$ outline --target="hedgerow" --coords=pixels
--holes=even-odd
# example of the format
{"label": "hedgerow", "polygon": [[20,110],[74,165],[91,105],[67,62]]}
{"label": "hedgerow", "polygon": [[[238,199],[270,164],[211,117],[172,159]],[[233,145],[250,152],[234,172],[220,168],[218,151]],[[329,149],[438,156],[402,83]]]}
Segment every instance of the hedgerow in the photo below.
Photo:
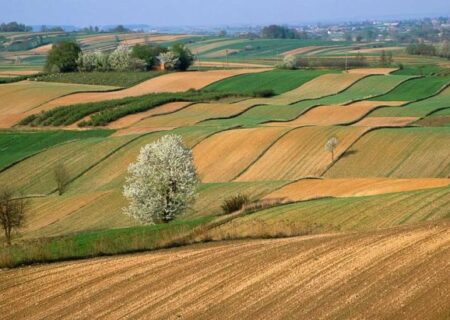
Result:
{"label": "hedgerow", "polygon": [[184,101],[189,102],[204,102],[217,100],[229,97],[243,97],[247,95],[227,92],[208,92],[191,90],[183,93],[158,93],[135,97],[128,97],[122,99],[71,105],[59,107],[39,114],[30,115],[22,120],[18,125],[43,126],[65,126],[73,124],[88,116],[91,116],[89,120],[82,121],[77,125],[81,127],[90,126],[104,126],[111,122],[131,114],[142,112],[167,103]]}

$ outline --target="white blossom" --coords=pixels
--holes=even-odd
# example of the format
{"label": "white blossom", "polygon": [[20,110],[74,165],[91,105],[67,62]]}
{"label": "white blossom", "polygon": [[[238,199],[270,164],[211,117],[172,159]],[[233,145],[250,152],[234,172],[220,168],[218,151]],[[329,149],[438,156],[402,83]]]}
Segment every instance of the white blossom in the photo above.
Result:
{"label": "white blossom", "polygon": [[195,198],[196,187],[198,183],[197,175],[193,160],[192,151],[185,146],[180,136],[174,135],[168,135],[155,142],[147,145],[142,148],[136,162],[131,164],[128,169],[128,174],[123,194],[130,202],[129,207],[124,209],[124,213],[143,223],[151,224],[170,221],[184,213]]}
{"label": "white blossom", "polygon": [[163,53],[160,54],[157,58],[160,62],[161,66],[163,70],[174,70],[179,62],[179,57],[174,53],[170,51],[169,52]]}
{"label": "white blossom", "polygon": [[112,69],[116,71],[125,71],[129,69],[130,62],[131,56],[131,51],[128,47],[123,45],[119,45],[109,56],[109,63]]}

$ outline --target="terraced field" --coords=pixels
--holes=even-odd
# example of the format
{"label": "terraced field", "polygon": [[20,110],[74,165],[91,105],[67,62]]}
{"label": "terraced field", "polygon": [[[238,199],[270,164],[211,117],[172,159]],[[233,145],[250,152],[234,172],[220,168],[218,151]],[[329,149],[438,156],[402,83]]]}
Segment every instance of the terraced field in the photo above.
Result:
{"label": "terraced field", "polygon": [[2,102],[0,106],[0,128],[8,128],[14,125],[29,113],[39,109],[39,107],[63,96],[77,92],[102,91],[115,90],[115,87],[86,85],[78,84],[64,84],[45,82],[39,82],[24,81],[16,83],[4,84],[0,85],[0,98]]}
{"label": "terraced field", "polygon": [[442,188],[368,196],[341,198],[327,198],[319,200],[294,203],[267,209],[235,219],[214,229],[209,232],[210,238],[214,239],[225,238],[236,238],[255,237],[284,231],[289,235],[290,228],[298,228],[297,234],[308,233],[319,233],[351,231],[366,231],[428,221],[444,220],[449,217],[450,191],[449,187]]}
{"label": "terraced field", "polygon": [[63,163],[66,167],[72,179],[83,173],[86,170],[131,140],[134,136],[127,136],[116,138],[90,138],[58,145],[46,151],[26,159],[0,174],[0,183],[9,185],[27,194],[46,194],[52,192],[56,189],[56,184],[54,180],[54,169],[58,163]]}
{"label": "terraced field", "polygon": [[232,180],[239,175],[288,130],[282,128],[255,128],[251,129],[242,129],[225,131],[217,134],[203,141],[193,149],[194,157],[200,179],[204,182],[220,182]]}
{"label": "terraced field", "polygon": [[346,152],[346,156],[342,157],[324,176],[331,178],[358,177],[392,177],[401,178],[450,177],[450,146],[448,142],[450,138],[450,128],[400,128],[398,129],[382,129],[373,131],[363,137]]}
{"label": "terraced field", "polygon": [[385,105],[396,106],[400,106],[406,102],[400,101],[387,101],[383,102],[379,101],[360,101],[343,106],[320,106],[312,109],[306,112],[296,119],[292,121],[284,122],[272,122],[267,125],[274,126],[281,126],[296,127],[310,125],[318,125],[325,126],[330,125],[349,124],[357,121],[365,116],[373,110]]}
{"label": "terraced field", "polygon": [[409,104],[402,108],[384,108],[377,110],[370,114],[370,117],[424,117],[439,110],[444,109],[450,107],[450,87],[448,87],[440,93],[430,98]]}
{"label": "terraced field", "polygon": [[302,179],[296,182],[287,185],[265,196],[266,200],[275,199],[284,199],[283,202],[288,202],[308,200],[326,197],[340,197],[361,196],[410,191],[431,188],[441,187],[450,185],[450,179],[435,179],[431,178],[415,179],[398,179],[376,178],[362,178],[358,179],[352,178],[346,178],[344,179]]}
{"label": "terraced field", "polygon": [[384,95],[373,98],[379,101],[414,101],[426,98],[436,93],[440,90],[446,85],[450,84],[450,77],[419,77],[406,81],[401,84],[396,88],[390,92]]}
{"label": "terraced field", "polygon": [[422,126],[449,126],[450,124],[450,108],[446,108],[432,113],[426,117],[414,123]]}
{"label": "terraced field", "polygon": [[0,159],[0,171],[13,164],[23,159],[55,145],[70,141],[83,139],[93,137],[105,137],[110,135],[113,131],[103,130],[93,130],[91,131],[85,131],[81,132],[67,131],[35,132],[28,132],[10,131],[0,132],[0,150],[2,151],[2,155]]}
{"label": "terraced field", "polygon": [[[280,139],[271,147],[244,172],[236,179],[238,181],[279,180],[294,180],[309,176],[320,176],[332,162],[331,156],[324,148],[326,141],[333,136],[339,137],[340,143],[335,152],[337,158],[344,153],[350,146],[366,132],[367,128],[347,127],[304,127],[289,132]],[[233,152],[239,153],[240,149]]]}
{"label": "terraced field", "polygon": [[86,93],[69,95],[52,101],[42,106],[39,110],[48,110],[60,106],[91,102],[124,98],[143,95],[151,93],[164,92],[182,92],[191,89],[200,89],[212,83],[223,79],[229,77],[241,74],[266,71],[265,69],[239,69],[235,70],[216,70],[200,72],[193,72],[171,73],[148,80],[130,88],[115,92],[105,93]]}
{"label": "terraced field", "polygon": [[248,92],[264,90],[272,90],[276,94],[280,94],[294,89],[319,76],[333,71],[311,70],[273,70],[268,72],[241,75],[223,80],[217,82],[205,88],[205,90],[217,91],[240,92]]}
{"label": "terraced field", "polygon": [[[245,241],[203,245],[160,252],[55,264],[5,271],[0,274],[2,295],[0,306],[6,318],[28,318],[32,319],[69,316],[78,318],[105,317],[142,317],[151,313],[153,319],[167,319],[173,316],[190,319],[209,319],[221,314],[230,319],[253,318],[259,317],[277,319],[290,317],[307,318],[338,318],[351,316],[369,318],[396,318],[445,319],[450,305],[445,297],[449,295],[448,268],[450,238],[448,222],[372,232],[284,239]],[[203,298],[206,294],[210,298],[206,304]],[[79,308],[86,305],[90,308]]]}

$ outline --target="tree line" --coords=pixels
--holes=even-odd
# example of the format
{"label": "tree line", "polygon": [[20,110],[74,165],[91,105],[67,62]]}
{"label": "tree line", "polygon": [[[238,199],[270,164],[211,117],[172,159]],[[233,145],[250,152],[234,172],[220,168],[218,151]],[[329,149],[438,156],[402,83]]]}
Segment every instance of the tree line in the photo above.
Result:
{"label": "tree line", "polygon": [[47,72],[69,72],[80,71],[84,72],[101,71],[146,71],[154,69],[158,67],[163,70],[170,70],[183,71],[187,70],[194,61],[194,57],[190,50],[183,44],[176,44],[169,48],[159,46],[145,45],[138,44],[131,48],[120,44],[112,53],[107,53],[99,51],[91,52],[83,52],[78,43],[74,41],[64,40],[54,44],[48,54],[45,68]]}

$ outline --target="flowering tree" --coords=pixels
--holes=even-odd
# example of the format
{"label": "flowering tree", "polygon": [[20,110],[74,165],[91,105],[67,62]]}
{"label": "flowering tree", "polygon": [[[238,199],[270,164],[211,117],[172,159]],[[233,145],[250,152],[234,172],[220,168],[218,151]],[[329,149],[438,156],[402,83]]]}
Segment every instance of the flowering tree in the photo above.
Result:
{"label": "flowering tree", "polygon": [[119,45],[109,56],[109,63],[112,69],[116,71],[124,71],[128,70],[130,63],[131,55],[131,51],[127,46]]}
{"label": "flowering tree", "polygon": [[292,70],[297,68],[297,58],[293,55],[288,55],[284,57],[283,61],[280,66],[281,69],[290,69]]}
{"label": "flowering tree", "polygon": [[130,202],[129,206],[124,209],[124,213],[143,223],[151,224],[156,223],[168,223],[185,211],[195,198],[195,193],[198,180],[193,160],[192,151],[185,146],[180,136],[174,135],[167,135],[155,142],[147,145],[142,148],[136,162],[130,165],[123,193]]}
{"label": "flowering tree", "polygon": [[337,137],[331,137],[327,142],[325,146],[325,150],[331,153],[331,156],[333,162],[334,160],[334,154],[335,150],[339,144],[339,141]]}
{"label": "flowering tree", "polygon": [[171,51],[168,52],[162,53],[157,57],[160,62],[162,71],[163,70],[172,70],[176,69],[179,62],[179,58],[176,54]]}

